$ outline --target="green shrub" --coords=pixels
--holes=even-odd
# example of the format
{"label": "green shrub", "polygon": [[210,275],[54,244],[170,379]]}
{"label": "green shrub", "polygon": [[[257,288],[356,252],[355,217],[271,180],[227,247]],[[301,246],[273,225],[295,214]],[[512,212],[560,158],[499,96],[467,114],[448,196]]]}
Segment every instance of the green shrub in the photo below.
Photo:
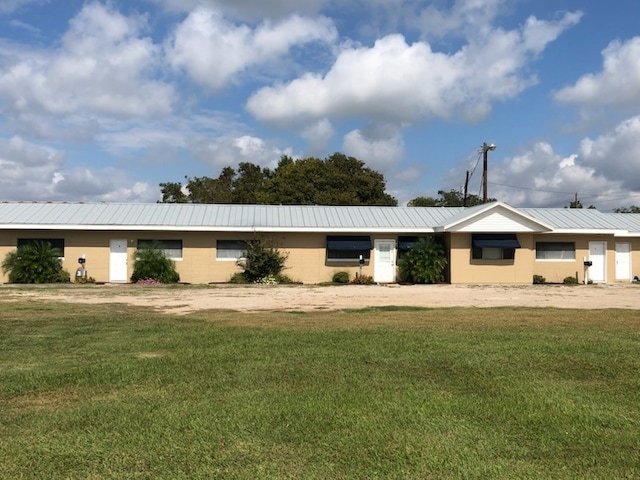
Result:
{"label": "green shrub", "polygon": [[237,272],[232,275],[232,276],[229,281],[229,283],[236,284],[244,284],[248,283],[248,281],[244,273],[245,272]]}
{"label": "green shrub", "polygon": [[281,284],[288,284],[301,283],[295,281],[290,277],[286,275],[282,274],[277,274],[279,275],[276,275],[277,282]]}
{"label": "green shrub", "polygon": [[398,264],[401,279],[408,282],[417,283],[436,283],[444,281],[444,272],[447,262],[443,246],[432,237],[421,238],[416,244],[415,244],[399,259]]}
{"label": "green shrub", "polygon": [[247,249],[244,253],[244,259],[238,262],[238,265],[242,267],[247,281],[252,283],[271,276],[278,278],[284,268],[287,257],[278,250],[273,242],[258,239],[247,242]]}
{"label": "green shrub", "polygon": [[53,247],[47,242],[36,241],[19,247],[14,251],[9,252],[2,263],[2,270],[4,274],[8,273],[9,282],[14,283],[65,283],[70,281],[70,276],[68,272],[63,269],[59,258],[63,255],[59,250]]}
{"label": "green shrub", "polygon": [[566,285],[577,285],[578,283],[578,281],[575,276],[569,276],[565,278],[564,278],[562,283]]}
{"label": "green shrub", "polygon": [[367,285],[375,284],[374,283],[373,277],[372,277],[368,275],[360,275],[356,274],[355,278],[351,281],[352,284]]}
{"label": "green shrub", "polygon": [[156,246],[152,246],[148,248],[137,249],[135,255],[134,270],[130,280],[134,283],[143,280],[153,280],[157,282],[168,284],[169,283],[177,283],[179,280],[179,275],[176,270],[174,262],[165,256],[165,252]]}
{"label": "green shrub", "polygon": [[546,278],[543,276],[534,274],[533,277],[533,284],[545,284],[546,282]]}
{"label": "green shrub", "polygon": [[349,283],[349,273],[346,271],[338,271],[333,274],[332,278],[332,282],[334,283],[341,284],[345,284]]}

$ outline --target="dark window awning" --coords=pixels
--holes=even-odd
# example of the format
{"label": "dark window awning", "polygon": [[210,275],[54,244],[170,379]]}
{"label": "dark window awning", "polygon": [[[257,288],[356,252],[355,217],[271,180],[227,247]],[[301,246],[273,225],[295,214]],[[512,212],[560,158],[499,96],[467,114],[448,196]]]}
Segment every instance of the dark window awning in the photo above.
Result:
{"label": "dark window awning", "polygon": [[330,250],[349,250],[353,251],[372,250],[372,243],[369,236],[327,236],[327,248]]}
{"label": "dark window awning", "polygon": [[472,248],[498,248],[511,249],[522,248],[517,238],[516,234],[472,234]]}

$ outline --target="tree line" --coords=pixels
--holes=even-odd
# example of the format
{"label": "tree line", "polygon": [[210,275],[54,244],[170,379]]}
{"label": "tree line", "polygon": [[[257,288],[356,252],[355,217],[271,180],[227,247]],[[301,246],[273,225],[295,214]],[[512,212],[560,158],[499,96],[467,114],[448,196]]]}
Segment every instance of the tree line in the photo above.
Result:
{"label": "tree line", "polygon": [[397,206],[397,200],[385,191],[386,182],[382,174],[367,167],[365,163],[353,157],[336,153],[324,159],[311,157],[297,160],[283,155],[275,169],[264,168],[249,162],[241,162],[236,169],[226,166],[217,178],[205,177],[185,177],[185,184],[178,182],[160,183],[163,203],[213,203],[258,204],[335,205],[368,205]]}
{"label": "tree line", "polygon": [[[264,168],[250,162],[241,162],[237,168],[224,167],[218,177],[185,177],[185,182],[165,182],[159,184],[162,196],[161,203],[186,203],[314,205],[361,205],[398,206],[398,200],[386,192],[386,181],[383,174],[370,168],[361,160],[339,153],[335,153],[324,159],[312,157],[295,160],[289,156],[282,156],[275,169]],[[420,196],[408,201],[409,207],[470,207],[482,204],[482,198],[473,194],[465,196],[458,190],[438,190],[438,197]],[[640,213],[640,206],[614,208],[614,212],[625,213]],[[583,208],[576,195],[576,199],[569,204],[568,208]],[[497,200],[490,197],[489,202]]]}

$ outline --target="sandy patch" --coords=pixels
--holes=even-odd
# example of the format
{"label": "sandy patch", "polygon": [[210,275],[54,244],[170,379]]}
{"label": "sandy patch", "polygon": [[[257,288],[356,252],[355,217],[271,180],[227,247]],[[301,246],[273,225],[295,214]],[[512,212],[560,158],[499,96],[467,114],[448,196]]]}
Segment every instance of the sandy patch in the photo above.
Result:
{"label": "sandy patch", "polygon": [[225,286],[168,288],[164,287],[144,287],[133,285],[71,286],[67,288],[17,288],[10,286],[0,286],[0,299],[5,300],[34,298],[76,303],[120,303],[150,307],[160,311],[182,314],[200,310],[221,309],[251,312],[260,311],[325,311],[379,306],[454,307],[505,307],[514,306],[595,309],[609,308],[640,309],[640,284],[567,286],[559,285],[497,286],[440,285],[304,286]]}

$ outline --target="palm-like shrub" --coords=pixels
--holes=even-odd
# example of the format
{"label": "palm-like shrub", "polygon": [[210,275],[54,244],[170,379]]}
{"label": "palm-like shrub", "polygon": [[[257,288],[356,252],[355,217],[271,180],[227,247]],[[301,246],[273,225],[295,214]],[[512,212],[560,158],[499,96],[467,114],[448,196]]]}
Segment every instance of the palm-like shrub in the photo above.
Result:
{"label": "palm-like shrub", "polygon": [[69,282],[70,278],[69,273],[64,270],[59,259],[62,255],[59,249],[52,247],[50,243],[41,241],[35,241],[35,242],[20,246],[14,251],[8,253],[2,263],[2,272],[8,275],[10,283],[46,283]]}
{"label": "palm-like shrub", "polygon": [[138,249],[135,254],[134,270],[130,280],[135,283],[139,281],[154,280],[161,283],[177,283],[179,280],[179,275],[176,270],[175,264],[171,259],[167,258],[163,250],[155,246]]}
{"label": "palm-like shrub", "polygon": [[447,262],[443,246],[432,237],[422,238],[407,251],[398,261],[398,266],[400,271],[400,275],[403,280],[414,283],[436,283],[444,281],[444,272]]}
{"label": "palm-like shrub", "polygon": [[244,259],[237,263],[244,269],[243,273],[248,282],[258,282],[267,277],[279,278],[287,260],[287,255],[280,252],[273,242],[265,241],[261,239],[247,241],[247,248],[244,254]]}

